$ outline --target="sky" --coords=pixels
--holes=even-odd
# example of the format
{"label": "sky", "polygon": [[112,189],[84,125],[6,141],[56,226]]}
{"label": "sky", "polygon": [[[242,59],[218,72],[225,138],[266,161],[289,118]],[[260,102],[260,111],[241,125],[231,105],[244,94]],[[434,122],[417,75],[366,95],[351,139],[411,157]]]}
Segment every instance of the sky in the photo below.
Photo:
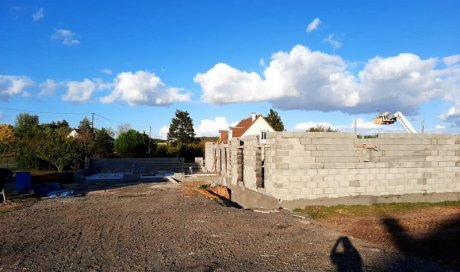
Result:
{"label": "sky", "polygon": [[352,131],[355,118],[359,133],[404,132],[401,125],[377,126],[371,120],[380,112],[403,112],[417,130],[429,133],[460,133],[460,9],[460,2],[455,0],[411,1],[276,1],[272,0],[232,1],[88,1],[80,0],[58,1],[19,1],[1,0],[0,5],[0,123],[14,124],[17,113],[26,112],[38,115],[42,123],[66,119],[74,128],[85,116],[91,119],[91,113],[95,113],[94,127],[116,128],[121,124],[129,124],[138,131],[152,132],[152,137],[164,138],[176,110],[188,111],[192,118],[197,136],[217,136],[218,129],[225,129],[254,112],[265,116],[272,107],[279,113],[288,131],[302,131],[318,124],[329,125],[342,131]]}

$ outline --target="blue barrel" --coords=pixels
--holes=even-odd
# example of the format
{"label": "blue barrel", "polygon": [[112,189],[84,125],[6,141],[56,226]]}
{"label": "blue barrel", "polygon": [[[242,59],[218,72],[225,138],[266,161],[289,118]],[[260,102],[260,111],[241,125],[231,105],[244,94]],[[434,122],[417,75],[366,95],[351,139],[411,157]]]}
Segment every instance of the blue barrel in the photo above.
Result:
{"label": "blue barrel", "polygon": [[16,190],[20,193],[24,193],[28,192],[31,188],[31,173],[29,172],[16,172],[15,174],[15,178]]}

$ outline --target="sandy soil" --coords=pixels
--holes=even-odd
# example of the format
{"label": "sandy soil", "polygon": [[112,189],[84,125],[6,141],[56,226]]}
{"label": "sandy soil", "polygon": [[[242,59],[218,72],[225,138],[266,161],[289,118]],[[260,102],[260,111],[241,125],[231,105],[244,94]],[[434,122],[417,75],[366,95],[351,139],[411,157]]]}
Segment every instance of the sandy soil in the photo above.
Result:
{"label": "sandy soil", "polygon": [[0,271],[336,271],[443,271],[437,264],[419,258],[401,254],[346,235],[309,219],[288,211],[254,211],[225,207],[216,200],[194,192],[194,184],[179,185],[164,183],[160,184],[140,184],[110,189],[94,189],[79,197],[60,199],[48,199],[0,213]]}

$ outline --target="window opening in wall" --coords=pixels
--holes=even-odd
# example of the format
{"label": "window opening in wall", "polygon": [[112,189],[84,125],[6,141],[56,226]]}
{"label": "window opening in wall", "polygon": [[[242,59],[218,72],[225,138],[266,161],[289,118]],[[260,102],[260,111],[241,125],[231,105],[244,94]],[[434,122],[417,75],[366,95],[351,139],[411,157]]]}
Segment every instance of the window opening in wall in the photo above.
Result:
{"label": "window opening in wall", "polygon": [[267,132],[265,131],[261,131],[260,134],[260,143],[266,143],[267,136]]}

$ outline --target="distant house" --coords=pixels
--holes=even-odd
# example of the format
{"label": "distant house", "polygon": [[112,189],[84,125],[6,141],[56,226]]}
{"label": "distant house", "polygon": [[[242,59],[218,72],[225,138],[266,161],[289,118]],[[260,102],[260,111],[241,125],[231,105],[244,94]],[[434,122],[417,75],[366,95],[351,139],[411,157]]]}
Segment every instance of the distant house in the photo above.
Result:
{"label": "distant house", "polygon": [[219,143],[227,143],[233,139],[242,137],[250,135],[259,135],[261,143],[266,139],[266,133],[276,131],[272,127],[262,115],[258,114],[252,113],[250,117],[242,120],[234,127],[229,127],[229,130],[222,130],[218,132],[220,132]]}
{"label": "distant house", "polygon": [[67,137],[71,137],[76,138],[79,136],[79,133],[77,129],[73,129],[68,135]]}

